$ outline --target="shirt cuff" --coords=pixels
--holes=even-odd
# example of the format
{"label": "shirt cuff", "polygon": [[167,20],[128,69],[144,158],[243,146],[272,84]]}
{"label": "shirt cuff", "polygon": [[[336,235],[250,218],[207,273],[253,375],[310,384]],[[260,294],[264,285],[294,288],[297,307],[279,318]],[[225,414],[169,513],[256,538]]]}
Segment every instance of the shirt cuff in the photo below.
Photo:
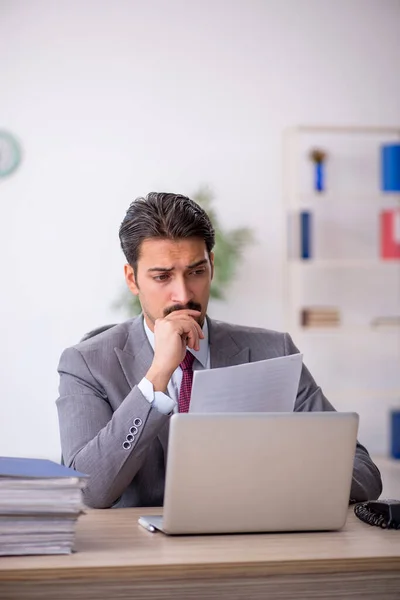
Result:
{"label": "shirt cuff", "polygon": [[167,395],[162,392],[158,391],[155,392],[153,385],[148,379],[144,377],[137,386],[147,401],[159,412],[165,415],[168,415],[173,412],[173,411],[176,406],[176,402],[171,398]]}

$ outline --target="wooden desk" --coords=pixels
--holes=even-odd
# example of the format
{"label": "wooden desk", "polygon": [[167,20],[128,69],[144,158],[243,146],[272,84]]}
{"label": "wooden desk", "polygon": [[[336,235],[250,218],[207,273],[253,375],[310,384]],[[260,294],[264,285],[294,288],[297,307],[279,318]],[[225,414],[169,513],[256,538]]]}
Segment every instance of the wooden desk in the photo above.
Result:
{"label": "wooden desk", "polygon": [[400,598],[400,531],[385,531],[359,522],[350,508],[347,524],[341,532],[168,537],[161,533],[151,534],[136,524],[139,514],[160,512],[155,509],[92,510],[78,520],[76,553],[68,556],[34,557],[0,557],[0,598],[10,600],[41,599],[95,599],[120,600],[129,598],[160,600],[170,598],[192,600],[212,598],[220,600],[269,599],[352,598],[395,600]]}

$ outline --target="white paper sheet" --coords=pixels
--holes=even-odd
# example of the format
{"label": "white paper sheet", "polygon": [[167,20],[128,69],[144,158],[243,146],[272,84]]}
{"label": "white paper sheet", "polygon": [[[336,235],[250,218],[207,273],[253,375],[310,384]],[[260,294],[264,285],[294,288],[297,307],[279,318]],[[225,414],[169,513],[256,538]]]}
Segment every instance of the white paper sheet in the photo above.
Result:
{"label": "white paper sheet", "polygon": [[297,394],[302,365],[303,354],[295,354],[256,362],[221,368],[194,371],[189,413],[228,412],[292,412]]}

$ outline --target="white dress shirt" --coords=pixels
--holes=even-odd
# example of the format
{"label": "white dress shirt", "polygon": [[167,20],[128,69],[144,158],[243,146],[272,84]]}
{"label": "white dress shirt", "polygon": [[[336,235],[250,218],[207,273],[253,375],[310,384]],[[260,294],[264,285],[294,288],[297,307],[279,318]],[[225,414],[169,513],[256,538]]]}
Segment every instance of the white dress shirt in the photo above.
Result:
{"label": "white dress shirt", "polygon": [[[179,393],[183,375],[182,370],[179,365],[172,375],[167,387],[167,395],[159,391],[155,392],[152,384],[145,376],[137,386],[147,400],[160,412],[164,414],[169,414],[178,410],[178,403]],[[195,357],[193,364],[193,370],[200,370],[210,368],[210,358],[207,321],[205,319],[203,329],[204,339],[200,339],[200,349],[197,351],[187,348]],[[145,320],[143,321],[145,332],[150,344],[154,351],[154,334],[147,325]]]}

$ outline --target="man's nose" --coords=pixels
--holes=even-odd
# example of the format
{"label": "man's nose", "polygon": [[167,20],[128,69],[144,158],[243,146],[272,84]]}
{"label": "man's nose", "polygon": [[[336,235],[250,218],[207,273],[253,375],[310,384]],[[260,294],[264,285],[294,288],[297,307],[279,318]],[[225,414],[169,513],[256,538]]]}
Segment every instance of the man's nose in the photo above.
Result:
{"label": "man's nose", "polygon": [[174,282],[174,286],[171,299],[173,303],[185,305],[191,300],[193,299],[193,295],[189,288],[184,280],[177,280]]}

